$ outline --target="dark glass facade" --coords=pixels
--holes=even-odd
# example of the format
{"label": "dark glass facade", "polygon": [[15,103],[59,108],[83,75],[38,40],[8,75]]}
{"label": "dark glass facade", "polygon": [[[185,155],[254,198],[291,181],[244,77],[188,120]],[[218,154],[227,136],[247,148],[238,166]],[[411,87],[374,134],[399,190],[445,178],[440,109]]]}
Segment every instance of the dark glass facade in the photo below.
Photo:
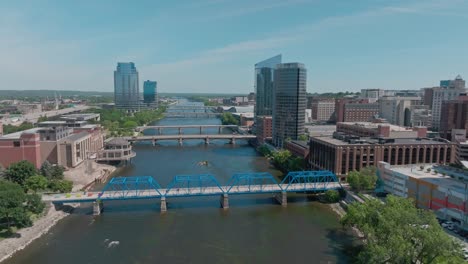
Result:
{"label": "dark glass facade", "polygon": [[143,89],[143,100],[145,104],[153,105],[157,104],[157,83],[156,81],[152,81],[148,80],[144,82]]}
{"label": "dark glass facade", "polygon": [[274,70],[276,66],[281,63],[282,57],[281,55],[278,55],[263,61],[255,64],[255,85],[256,95],[255,116],[268,116],[272,115],[273,111],[274,85]]}
{"label": "dark glass facade", "polygon": [[273,118],[273,143],[277,146],[282,147],[285,140],[297,140],[300,135],[304,134],[305,112],[307,99],[306,96],[306,83],[307,71],[303,64],[299,63],[284,63],[277,66],[274,73],[274,87],[275,93],[274,97]]}

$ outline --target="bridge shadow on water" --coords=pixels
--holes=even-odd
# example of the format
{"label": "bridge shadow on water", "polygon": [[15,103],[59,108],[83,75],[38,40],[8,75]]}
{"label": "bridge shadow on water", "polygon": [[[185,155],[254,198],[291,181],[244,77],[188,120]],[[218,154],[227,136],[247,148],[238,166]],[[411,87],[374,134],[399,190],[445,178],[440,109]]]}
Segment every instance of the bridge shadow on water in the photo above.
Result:
{"label": "bridge shadow on water", "polygon": [[[155,212],[156,213],[160,213],[160,199],[142,199],[140,200],[116,201],[104,201],[104,214],[110,214]],[[168,211],[175,210],[190,210],[194,209],[211,210],[221,209],[220,196],[204,196],[202,197],[167,197],[167,207]],[[247,195],[229,195],[229,210],[234,210],[244,208],[262,207],[266,206],[268,207],[281,206],[271,194],[255,194]],[[306,206],[312,202],[317,202],[318,200],[315,195],[292,194],[288,199],[288,204],[298,206]],[[79,215],[92,215],[92,203],[82,203],[80,207],[75,208],[72,212],[72,214]]]}

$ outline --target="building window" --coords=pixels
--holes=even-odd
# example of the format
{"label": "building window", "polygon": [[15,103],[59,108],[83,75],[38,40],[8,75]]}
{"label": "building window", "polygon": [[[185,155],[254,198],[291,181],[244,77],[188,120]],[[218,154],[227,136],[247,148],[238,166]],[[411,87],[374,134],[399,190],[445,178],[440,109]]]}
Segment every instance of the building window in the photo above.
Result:
{"label": "building window", "polygon": [[20,147],[21,145],[20,141],[13,141],[13,146],[16,147]]}

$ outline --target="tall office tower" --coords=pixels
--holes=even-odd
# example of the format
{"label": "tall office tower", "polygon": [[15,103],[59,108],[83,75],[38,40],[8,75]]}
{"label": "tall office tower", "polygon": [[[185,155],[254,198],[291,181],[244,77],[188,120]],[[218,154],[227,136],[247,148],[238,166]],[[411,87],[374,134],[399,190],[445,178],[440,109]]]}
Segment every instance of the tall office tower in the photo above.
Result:
{"label": "tall office tower", "polygon": [[307,99],[306,96],[306,78],[307,72],[305,66],[300,63],[284,63],[278,65],[274,72],[274,87],[275,91],[273,113],[273,143],[277,146],[282,147],[286,139],[297,140],[304,132],[305,112]]}
{"label": "tall office tower", "polygon": [[282,58],[281,54],[255,64],[255,85],[256,95],[255,116],[267,116],[272,115],[273,110],[274,84],[274,70],[276,66],[281,63]]}
{"label": "tall office tower", "polygon": [[458,75],[455,80],[445,81],[441,81],[441,85],[445,85],[444,86],[433,88],[432,116],[433,118],[432,125],[434,129],[438,130],[440,127],[442,107],[443,102],[446,101],[453,100],[457,99],[459,95],[467,93],[465,86],[465,81]]}
{"label": "tall office tower", "polygon": [[143,102],[148,106],[153,107],[157,107],[158,100],[157,93],[157,83],[156,81],[152,81],[148,80],[144,82],[143,89]]}
{"label": "tall office tower", "polygon": [[114,88],[115,104],[116,108],[133,112],[140,110],[139,95],[139,87],[138,72],[133,62],[125,63],[120,62],[117,64],[117,68],[114,72]]}

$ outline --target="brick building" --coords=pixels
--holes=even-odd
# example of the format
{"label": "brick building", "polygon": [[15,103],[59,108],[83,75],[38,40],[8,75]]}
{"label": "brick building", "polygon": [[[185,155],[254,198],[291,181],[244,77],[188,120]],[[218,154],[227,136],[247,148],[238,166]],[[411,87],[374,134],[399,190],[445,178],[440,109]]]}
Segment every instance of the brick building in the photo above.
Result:
{"label": "brick building", "polygon": [[453,129],[461,129],[465,130],[468,129],[468,96],[460,96],[457,100],[445,101],[442,105],[441,114],[444,118],[441,119],[440,124],[440,133],[442,137],[447,139],[452,140],[451,134]]}
{"label": "brick building", "polygon": [[311,117],[313,121],[330,121],[334,119],[335,107],[335,101],[334,99],[322,98],[314,98],[311,103]]}
{"label": "brick building", "polygon": [[271,141],[272,135],[272,117],[270,116],[260,116],[256,118],[256,133],[258,142],[261,144],[265,143],[265,140],[270,139]]}
{"label": "brick building", "polygon": [[421,163],[438,163],[445,164],[454,162],[456,158],[456,145],[443,139],[433,140],[422,138],[372,138],[355,136],[337,132],[331,137],[312,137],[310,140],[310,148],[309,163],[312,169],[329,170],[344,179],[349,172],[355,170],[359,170],[364,167],[371,166],[376,166],[381,160],[393,165],[420,164]]}
{"label": "brick building", "polygon": [[379,103],[369,103],[369,99],[335,99],[335,108],[336,122],[365,122],[370,120],[379,114]]}
{"label": "brick building", "polygon": [[374,137],[397,138],[410,138],[425,137],[427,132],[427,127],[419,127],[409,128],[393,125],[388,123],[368,122],[339,122],[336,127],[336,131],[357,136],[366,137]]}

